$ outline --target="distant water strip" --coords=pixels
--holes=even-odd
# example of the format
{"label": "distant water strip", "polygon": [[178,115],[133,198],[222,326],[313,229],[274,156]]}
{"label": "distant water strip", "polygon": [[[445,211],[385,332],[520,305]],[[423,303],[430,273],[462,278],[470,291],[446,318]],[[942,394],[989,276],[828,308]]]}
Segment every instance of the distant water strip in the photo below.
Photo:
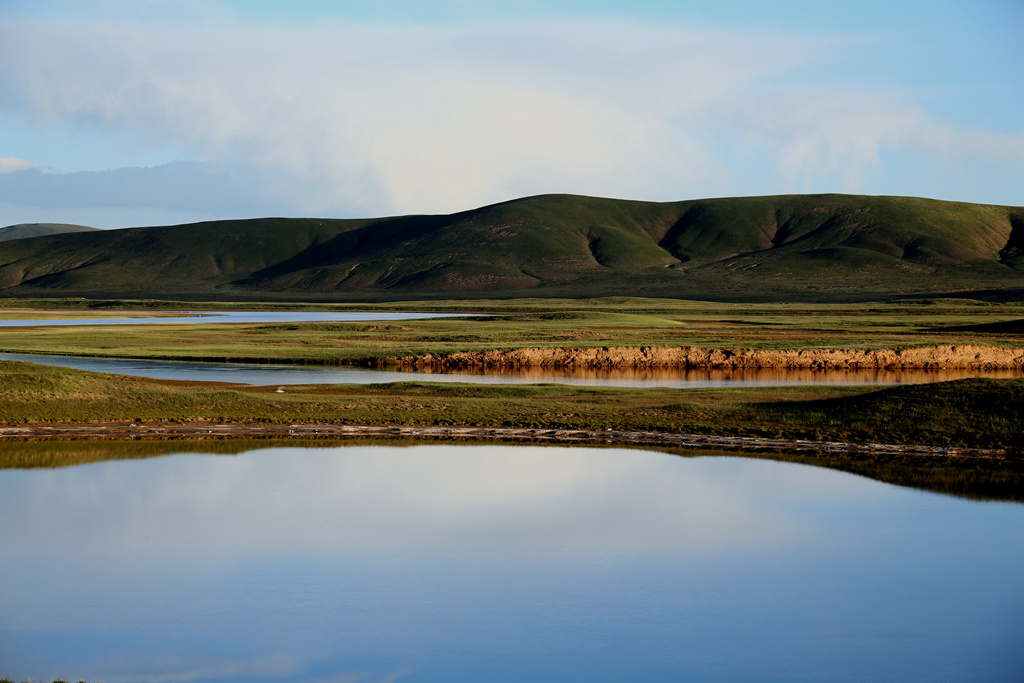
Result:
{"label": "distant water strip", "polygon": [[[278,311],[165,311],[165,317],[44,319],[28,320],[0,320],[0,327],[30,327],[43,326],[177,324],[234,323],[263,324],[294,322],[368,322],[457,317],[464,317],[469,314],[455,313],[354,312]],[[133,314],[141,311],[124,311]]]}
{"label": "distant water strip", "polygon": [[598,370],[566,370],[555,368],[440,370],[396,370],[343,366],[324,366],[144,360],[0,353],[0,360],[18,360],[82,370],[169,380],[236,383],[255,385],[365,384],[417,381],[487,384],[522,384],[555,383],[581,386],[699,388],[811,385],[877,385],[936,382],[971,377],[1008,378],[1024,378],[1024,373],[1010,370],[871,370],[849,371],[844,370],[768,369],[725,370],[705,369],[661,369],[606,371]]}

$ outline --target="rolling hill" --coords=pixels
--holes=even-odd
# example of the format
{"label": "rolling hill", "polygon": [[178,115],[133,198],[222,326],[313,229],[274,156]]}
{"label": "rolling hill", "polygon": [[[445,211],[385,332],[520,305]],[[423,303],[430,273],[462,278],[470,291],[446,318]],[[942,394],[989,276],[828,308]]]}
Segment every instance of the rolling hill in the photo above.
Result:
{"label": "rolling hill", "polygon": [[72,224],[50,223],[27,223],[7,226],[0,228],[0,242],[4,241],[57,234],[92,231],[98,230],[98,228]]}
{"label": "rolling hill", "polygon": [[496,296],[579,296],[634,295],[714,299],[850,299],[972,290],[1012,290],[1024,288],[1024,209],[913,198],[836,195],[803,195],[718,199],[657,203],[545,194],[454,214],[347,220],[269,218],[51,235],[0,243],[0,291],[9,296],[75,296],[334,299],[338,300]]}

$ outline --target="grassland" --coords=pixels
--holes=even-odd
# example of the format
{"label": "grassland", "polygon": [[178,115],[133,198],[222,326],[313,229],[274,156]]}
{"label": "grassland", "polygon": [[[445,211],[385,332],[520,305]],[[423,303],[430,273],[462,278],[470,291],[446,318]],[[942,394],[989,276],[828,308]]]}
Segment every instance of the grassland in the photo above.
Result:
{"label": "grassland", "polygon": [[0,424],[107,421],[314,422],[354,424],[484,426],[641,430],[827,440],[1018,448],[1024,431],[1024,380],[969,380],[871,390],[860,387],[782,387],[707,390],[598,388],[557,385],[475,385],[408,382],[380,385],[321,385],[289,387],[282,393],[274,387],[196,384],[100,374],[15,362],[0,362]]}
{"label": "grassland", "polygon": [[[737,304],[621,297],[584,300],[571,299],[461,300],[346,306],[346,310],[442,311],[489,314],[455,318],[366,323],[229,324],[191,323],[168,326],[91,326],[0,328],[0,352],[120,357],[125,358],[335,364],[379,364],[395,357],[529,347],[690,346],[713,348],[796,349],[821,348],[864,349],[902,348],[967,343],[1017,348],[1024,347],[1024,303],[949,299],[863,304]],[[45,308],[19,309],[25,302],[0,299],[0,318],[106,315],[93,307],[99,303],[82,300],[54,300]],[[112,309],[118,316],[132,310],[158,311],[186,307],[182,302],[121,301]],[[223,303],[192,305],[193,309],[225,307]],[[273,305],[251,305],[273,309]]]}

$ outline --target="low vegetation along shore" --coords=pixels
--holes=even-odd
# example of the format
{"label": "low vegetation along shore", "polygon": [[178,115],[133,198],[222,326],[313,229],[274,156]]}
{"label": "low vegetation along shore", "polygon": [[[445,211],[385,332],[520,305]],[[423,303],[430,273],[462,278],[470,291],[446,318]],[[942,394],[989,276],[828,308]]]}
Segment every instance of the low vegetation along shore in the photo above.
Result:
{"label": "low vegetation along shore", "polygon": [[813,386],[728,389],[613,388],[560,385],[480,385],[416,382],[369,385],[320,385],[289,387],[262,387],[155,380],[87,372],[0,360],[0,424],[7,427],[92,422],[281,423],[375,425],[428,425],[462,427],[503,427],[666,432],[829,441],[867,441],[897,444],[922,444],[971,448],[1019,449],[1024,428],[1024,380],[975,379],[877,389],[854,386]]}

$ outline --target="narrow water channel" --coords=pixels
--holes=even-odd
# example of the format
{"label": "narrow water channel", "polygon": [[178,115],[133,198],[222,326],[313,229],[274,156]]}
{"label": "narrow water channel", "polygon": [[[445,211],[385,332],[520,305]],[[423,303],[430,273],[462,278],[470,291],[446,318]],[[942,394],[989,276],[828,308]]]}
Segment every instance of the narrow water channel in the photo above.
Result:
{"label": "narrow water channel", "polygon": [[0,353],[0,360],[18,360],[91,371],[172,380],[241,383],[250,385],[367,384],[410,381],[455,382],[490,384],[557,383],[590,386],[702,388],[760,386],[857,384],[880,385],[945,381],[970,377],[1024,378],[1024,372],[1011,370],[839,370],[773,369],[717,370],[713,369],[585,370],[548,368],[441,370],[408,370],[365,368],[353,366],[321,366],[140,360]]}
{"label": "narrow water channel", "polygon": [[[938,382],[971,377],[1024,378],[1024,370],[947,370],[883,369],[857,370],[759,369],[652,369],[606,370],[548,368],[482,368],[449,370],[429,369],[383,369],[348,366],[312,366],[276,364],[222,363],[96,358],[0,353],[1,360],[19,360],[84,370],[162,379],[238,383],[255,385],[366,384],[411,381],[458,382],[485,384],[557,383],[590,386],[702,388],[725,387],[840,384],[881,385]],[[180,311],[181,317],[95,318],[35,320],[0,320],[0,327],[21,326],[216,323],[351,322],[459,317],[467,314],[441,313],[270,311]]]}
{"label": "narrow water channel", "polygon": [[[0,327],[24,327],[118,325],[239,323],[258,324],[310,322],[367,322],[457,317],[465,317],[466,314],[456,313],[357,312],[277,311],[161,311],[162,315],[158,317],[149,316],[100,318],[88,315],[89,311],[83,311],[83,317],[75,318],[0,319]],[[127,315],[139,315],[141,311],[122,311]],[[72,315],[77,312],[64,311],[62,315]]]}

